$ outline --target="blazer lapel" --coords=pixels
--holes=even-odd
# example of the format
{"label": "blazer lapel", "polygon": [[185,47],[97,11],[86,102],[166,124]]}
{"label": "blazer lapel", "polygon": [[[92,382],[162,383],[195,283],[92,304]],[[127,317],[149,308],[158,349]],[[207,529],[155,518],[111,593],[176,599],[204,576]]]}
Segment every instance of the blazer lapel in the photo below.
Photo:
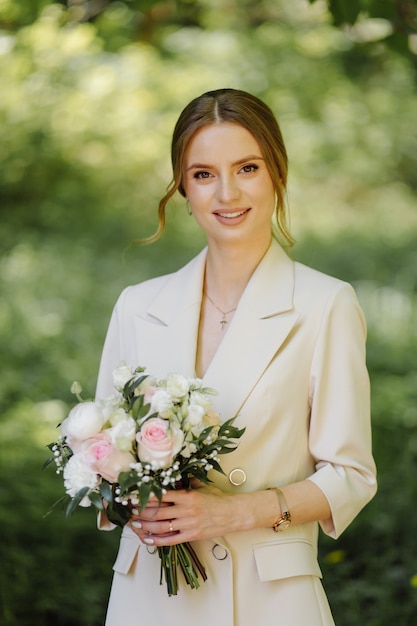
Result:
{"label": "blazer lapel", "polygon": [[219,348],[204,377],[204,383],[219,392],[219,404],[224,420],[237,415],[241,407],[272,359],[288,336],[298,317],[293,305],[294,281],[294,264],[274,240],[269,249],[252,276],[241,298],[238,308],[227,332]]}
{"label": "blazer lapel", "polygon": [[[294,264],[276,242],[274,241],[253,274],[242,296],[232,322],[203,379],[205,385],[214,388],[218,393],[216,404],[225,419],[235,416],[293,327],[298,316],[293,307],[294,275]],[[199,255],[177,272],[169,276],[164,286],[148,307],[145,315],[138,316],[135,321],[136,338],[141,362],[151,374],[161,378],[170,372],[177,372],[194,378],[197,339],[206,255],[205,248]]]}
{"label": "blazer lapel", "polygon": [[159,378],[165,377],[169,372],[176,372],[191,377],[195,377],[195,363],[197,339],[205,266],[206,248],[199,255],[178,271],[169,276],[165,285],[148,307],[145,315],[136,316],[135,325],[136,338],[141,362],[151,374]]}

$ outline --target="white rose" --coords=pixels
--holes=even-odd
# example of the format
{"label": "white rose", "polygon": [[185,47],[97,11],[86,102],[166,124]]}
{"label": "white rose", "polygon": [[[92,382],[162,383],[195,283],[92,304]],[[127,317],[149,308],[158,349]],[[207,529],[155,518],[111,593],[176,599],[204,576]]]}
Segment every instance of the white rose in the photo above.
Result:
{"label": "white rose", "polygon": [[201,378],[195,377],[197,378],[193,378],[189,379],[190,388],[194,389],[198,389],[202,388],[203,384],[203,380]]}
{"label": "white rose", "polygon": [[130,451],[132,448],[132,443],[135,439],[136,435],[136,421],[125,413],[125,417],[117,422],[114,426],[106,431],[111,437],[114,444],[119,450],[126,451]]}
{"label": "white rose", "polygon": [[96,402],[102,411],[103,413],[105,422],[109,420],[112,416],[114,414],[118,412],[120,408],[120,403],[123,401],[121,396],[113,394],[103,399],[97,400]]}
{"label": "white rose", "polygon": [[70,439],[74,439],[83,440],[93,436],[100,432],[105,421],[103,413],[98,405],[93,402],[84,402],[76,405],[70,412],[68,416],[62,423],[60,427],[62,434]]}
{"label": "white rose", "polygon": [[[65,489],[68,494],[73,498],[82,488],[87,487],[92,490],[97,487],[99,483],[99,478],[96,472],[91,469],[84,459],[82,454],[74,454],[69,460],[65,466],[63,473]],[[80,506],[87,507],[91,506],[91,502],[86,495],[80,502]]]}
{"label": "white rose", "polygon": [[116,389],[121,392],[123,391],[125,385],[130,379],[134,377],[134,374],[131,368],[124,363],[123,363],[112,372],[113,378],[113,384]]}
{"label": "white rose", "polygon": [[190,426],[195,426],[201,424],[203,420],[205,413],[205,409],[201,406],[197,404],[190,404],[188,408],[188,412],[187,421],[192,425]]}
{"label": "white rose", "polygon": [[173,406],[172,396],[164,389],[158,389],[151,397],[151,413],[155,412],[162,416],[170,412]]}
{"label": "white rose", "polygon": [[129,417],[128,413],[121,407],[118,407],[113,410],[113,412],[109,415],[108,420],[109,422],[112,427],[117,425],[120,422],[124,421],[128,417]]}
{"label": "white rose", "polygon": [[212,401],[204,394],[199,391],[193,391],[190,395],[190,404],[195,404],[201,406],[206,412],[210,409],[212,405]]}
{"label": "white rose", "polygon": [[179,399],[185,397],[189,390],[189,384],[188,380],[183,375],[177,374],[172,373],[167,376],[166,383],[167,390],[171,395],[173,397]]}

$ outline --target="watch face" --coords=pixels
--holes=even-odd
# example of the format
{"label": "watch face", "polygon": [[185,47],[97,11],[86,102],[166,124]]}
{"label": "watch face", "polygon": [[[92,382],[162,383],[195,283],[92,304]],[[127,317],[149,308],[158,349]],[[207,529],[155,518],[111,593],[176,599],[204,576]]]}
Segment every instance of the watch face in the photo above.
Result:
{"label": "watch face", "polygon": [[278,525],[278,529],[281,531],[285,530],[290,526],[291,522],[288,520],[281,520]]}
{"label": "watch face", "polygon": [[276,532],[280,532],[286,530],[291,524],[291,520],[289,519],[281,519],[273,525],[273,530]]}

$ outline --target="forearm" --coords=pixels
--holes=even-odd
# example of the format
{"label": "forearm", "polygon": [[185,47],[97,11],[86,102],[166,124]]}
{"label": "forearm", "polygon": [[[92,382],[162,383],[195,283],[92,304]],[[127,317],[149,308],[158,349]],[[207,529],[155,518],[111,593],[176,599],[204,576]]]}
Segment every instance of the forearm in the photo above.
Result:
{"label": "forearm", "polygon": [[[292,524],[302,524],[314,521],[327,520],[331,518],[331,512],[328,501],[319,487],[309,480],[303,481],[280,487],[286,501],[291,517]],[[258,492],[234,496],[235,500],[237,530],[247,530],[255,528],[270,527],[279,519],[282,513],[277,495],[274,490],[264,490]]]}
{"label": "forearm", "polygon": [[[231,533],[261,528],[271,528],[280,517],[282,513],[276,493],[268,489],[250,493],[226,494],[215,488],[201,485],[190,491],[171,491],[164,495],[162,506],[153,498],[149,505],[142,511],[133,514],[131,524],[133,529],[144,542],[150,545],[166,545],[221,536]],[[294,525],[331,518],[330,509],[326,499],[319,487],[310,481],[307,480],[282,487],[291,516]]]}

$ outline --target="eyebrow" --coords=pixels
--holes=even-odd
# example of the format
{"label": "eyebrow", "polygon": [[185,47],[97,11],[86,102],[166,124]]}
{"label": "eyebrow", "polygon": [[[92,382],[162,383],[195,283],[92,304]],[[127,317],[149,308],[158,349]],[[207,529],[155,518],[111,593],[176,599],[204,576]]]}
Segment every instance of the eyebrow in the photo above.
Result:
{"label": "eyebrow", "polygon": [[[264,161],[263,157],[256,155],[249,155],[235,161],[230,165],[234,166],[239,165],[252,161]],[[186,172],[192,169],[211,169],[215,166],[205,163],[193,163],[187,168]]]}

